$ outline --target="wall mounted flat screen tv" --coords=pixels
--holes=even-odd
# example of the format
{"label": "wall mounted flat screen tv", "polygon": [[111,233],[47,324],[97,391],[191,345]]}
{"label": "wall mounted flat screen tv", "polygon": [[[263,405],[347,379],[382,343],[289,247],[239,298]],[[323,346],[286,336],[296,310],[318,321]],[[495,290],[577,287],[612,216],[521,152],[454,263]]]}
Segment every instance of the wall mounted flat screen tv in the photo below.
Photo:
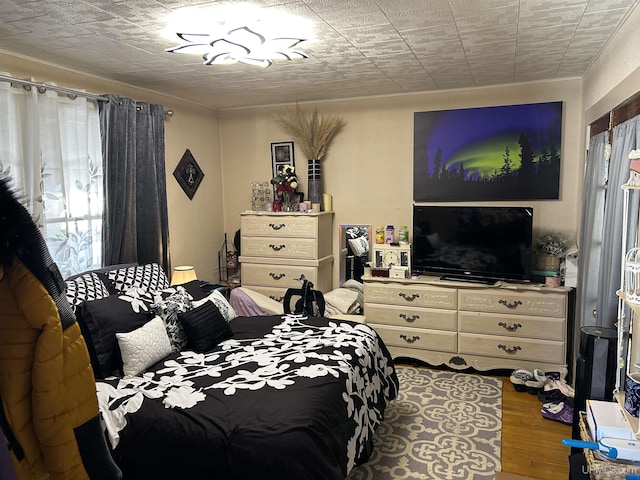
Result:
{"label": "wall mounted flat screen tv", "polygon": [[414,272],[421,274],[439,275],[446,279],[479,282],[490,284],[500,280],[529,282],[531,274],[533,207],[427,206],[415,205],[413,212],[413,226],[412,259]]}

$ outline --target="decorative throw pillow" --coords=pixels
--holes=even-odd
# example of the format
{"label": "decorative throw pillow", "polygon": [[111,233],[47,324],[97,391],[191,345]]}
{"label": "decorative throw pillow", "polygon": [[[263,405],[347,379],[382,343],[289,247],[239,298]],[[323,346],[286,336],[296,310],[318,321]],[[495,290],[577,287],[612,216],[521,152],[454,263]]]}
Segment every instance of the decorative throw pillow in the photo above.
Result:
{"label": "decorative throw pillow", "polygon": [[205,301],[202,305],[184,313],[179,314],[178,317],[182,323],[189,339],[189,346],[197,352],[209,352],[222,341],[232,337],[232,332],[226,320],[213,302]]}
{"label": "decorative throw pillow", "polygon": [[127,333],[116,333],[116,335],[122,358],[124,375],[128,377],[136,375],[155,363],[161,360],[171,353],[171,346],[164,323],[160,317],[156,317],[139,328]]}
{"label": "decorative throw pillow", "polygon": [[224,295],[217,290],[214,290],[206,297],[198,301],[193,302],[193,307],[198,307],[202,305],[206,302],[210,302],[216,305],[220,312],[226,320],[228,322],[233,319],[237,317],[236,312],[224,296]]}
{"label": "decorative throw pillow", "polygon": [[91,272],[77,276],[70,280],[65,280],[66,290],[66,297],[71,307],[75,310],[78,305],[85,301],[90,301],[108,297],[110,293],[107,287],[98,274]]}
{"label": "decorative throw pillow", "polygon": [[107,276],[113,283],[117,291],[123,292],[131,288],[139,288],[148,291],[158,291],[169,287],[170,283],[165,273],[157,263],[136,266],[114,270],[107,272]]}
{"label": "decorative throw pillow", "polygon": [[153,316],[144,300],[131,291],[127,294],[113,295],[102,299],[84,302],[78,308],[77,319],[89,351],[92,364],[96,378],[104,378],[115,373],[119,373],[122,363],[116,337],[116,333],[130,332],[146,324]]}
{"label": "decorative throw pillow", "polygon": [[203,298],[207,295],[203,290],[200,284],[200,280],[193,280],[182,285],[181,285],[189,294],[193,300],[199,300]]}
{"label": "decorative throw pillow", "polygon": [[186,346],[188,340],[183,328],[178,318],[178,313],[183,313],[191,309],[192,305],[191,295],[181,286],[177,286],[175,292],[163,299],[157,301],[151,305],[151,309],[155,314],[159,315],[164,322],[169,337],[173,352],[178,352]]}
{"label": "decorative throw pillow", "polygon": [[359,237],[352,239],[348,239],[349,246],[353,252],[357,256],[361,256],[369,251],[369,243],[365,237]]}

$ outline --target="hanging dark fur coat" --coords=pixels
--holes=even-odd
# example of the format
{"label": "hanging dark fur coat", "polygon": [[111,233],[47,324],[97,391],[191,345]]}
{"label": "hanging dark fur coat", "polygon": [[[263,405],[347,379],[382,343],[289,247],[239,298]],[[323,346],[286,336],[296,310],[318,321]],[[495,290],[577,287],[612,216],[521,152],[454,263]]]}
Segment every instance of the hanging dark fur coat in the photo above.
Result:
{"label": "hanging dark fur coat", "polygon": [[118,479],[122,477],[109,452],[100,424],[94,378],[86,345],[64,293],[64,283],[39,231],[26,210],[11,191],[6,179],[0,181],[0,423],[18,479]]}

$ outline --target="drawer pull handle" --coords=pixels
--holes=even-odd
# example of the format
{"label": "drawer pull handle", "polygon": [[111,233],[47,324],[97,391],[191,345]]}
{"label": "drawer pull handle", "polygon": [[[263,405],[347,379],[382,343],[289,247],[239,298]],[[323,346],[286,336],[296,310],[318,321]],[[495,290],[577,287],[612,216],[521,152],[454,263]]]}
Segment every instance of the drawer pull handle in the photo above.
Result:
{"label": "drawer pull handle", "polygon": [[279,280],[286,276],[284,273],[280,273],[278,274],[271,272],[269,272],[269,276],[273,279],[275,280]]}
{"label": "drawer pull handle", "polygon": [[514,309],[518,307],[520,305],[522,305],[522,302],[518,300],[517,300],[512,303],[508,303],[508,301],[506,300],[502,300],[502,299],[497,303],[501,304],[510,309]]}
{"label": "drawer pull handle", "polygon": [[509,354],[514,354],[518,351],[521,350],[521,347],[517,345],[516,345],[511,348],[506,347],[504,344],[500,344],[499,343],[498,348],[504,351]]}
{"label": "drawer pull handle", "polygon": [[402,313],[398,316],[407,322],[409,323],[413,323],[415,320],[420,318],[420,316],[418,315],[413,315],[410,317],[403,313]]}
{"label": "drawer pull handle", "polygon": [[285,246],[286,245],[282,244],[278,246],[279,245],[270,244],[269,246],[272,250],[277,251],[279,251],[285,248]]}
{"label": "drawer pull handle", "polygon": [[282,302],[284,298],[285,297],[279,297],[271,295],[268,297],[278,302]]}
{"label": "drawer pull handle", "polygon": [[277,225],[270,222],[269,227],[277,231],[285,227],[286,225],[282,223]]}
{"label": "drawer pull handle", "polygon": [[504,328],[505,329],[510,332],[516,331],[518,328],[522,328],[522,325],[519,323],[515,323],[509,326],[504,322],[499,322],[498,325],[499,326]]}
{"label": "drawer pull handle", "polygon": [[408,295],[402,292],[401,291],[398,295],[406,300],[406,301],[411,302],[418,298],[419,298],[419,294],[415,294]]}
{"label": "drawer pull handle", "polygon": [[304,274],[301,274],[300,277],[296,278],[293,279],[300,282],[300,283],[304,283],[303,282],[306,278]]}
{"label": "drawer pull handle", "polygon": [[416,335],[415,335],[410,338],[403,334],[401,334],[400,337],[402,339],[406,341],[404,342],[410,343],[414,343],[415,341],[420,339],[420,337]]}

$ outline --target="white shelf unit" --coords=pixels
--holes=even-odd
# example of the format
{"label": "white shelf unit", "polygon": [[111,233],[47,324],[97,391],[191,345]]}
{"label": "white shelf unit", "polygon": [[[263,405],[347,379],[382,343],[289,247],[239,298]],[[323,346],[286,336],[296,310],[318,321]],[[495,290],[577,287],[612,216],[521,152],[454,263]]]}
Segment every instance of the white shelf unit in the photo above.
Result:
{"label": "white shelf unit", "polygon": [[[618,297],[617,324],[617,355],[618,363],[616,371],[616,382],[614,398],[619,404],[631,428],[636,433],[636,438],[640,439],[640,423],[638,418],[631,415],[624,406],[625,400],[625,383],[626,375],[640,370],[636,365],[640,359],[640,337],[634,338],[633,332],[638,328],[636,319],[640,317],[640,304],[628,300],[625,294],[625,262],[628,249],[628,238],[627,234],[631,198],[634,194],[634,202],[640,205],[640,197],[638,193],[640,186],[628,184],[622,185],[623,193],[623,219],[621,244],[620,289],[616,292]],[[630,313],[630,319],[627,315],[627,306]],[[637,244],[637,234],[635,243]]]}

